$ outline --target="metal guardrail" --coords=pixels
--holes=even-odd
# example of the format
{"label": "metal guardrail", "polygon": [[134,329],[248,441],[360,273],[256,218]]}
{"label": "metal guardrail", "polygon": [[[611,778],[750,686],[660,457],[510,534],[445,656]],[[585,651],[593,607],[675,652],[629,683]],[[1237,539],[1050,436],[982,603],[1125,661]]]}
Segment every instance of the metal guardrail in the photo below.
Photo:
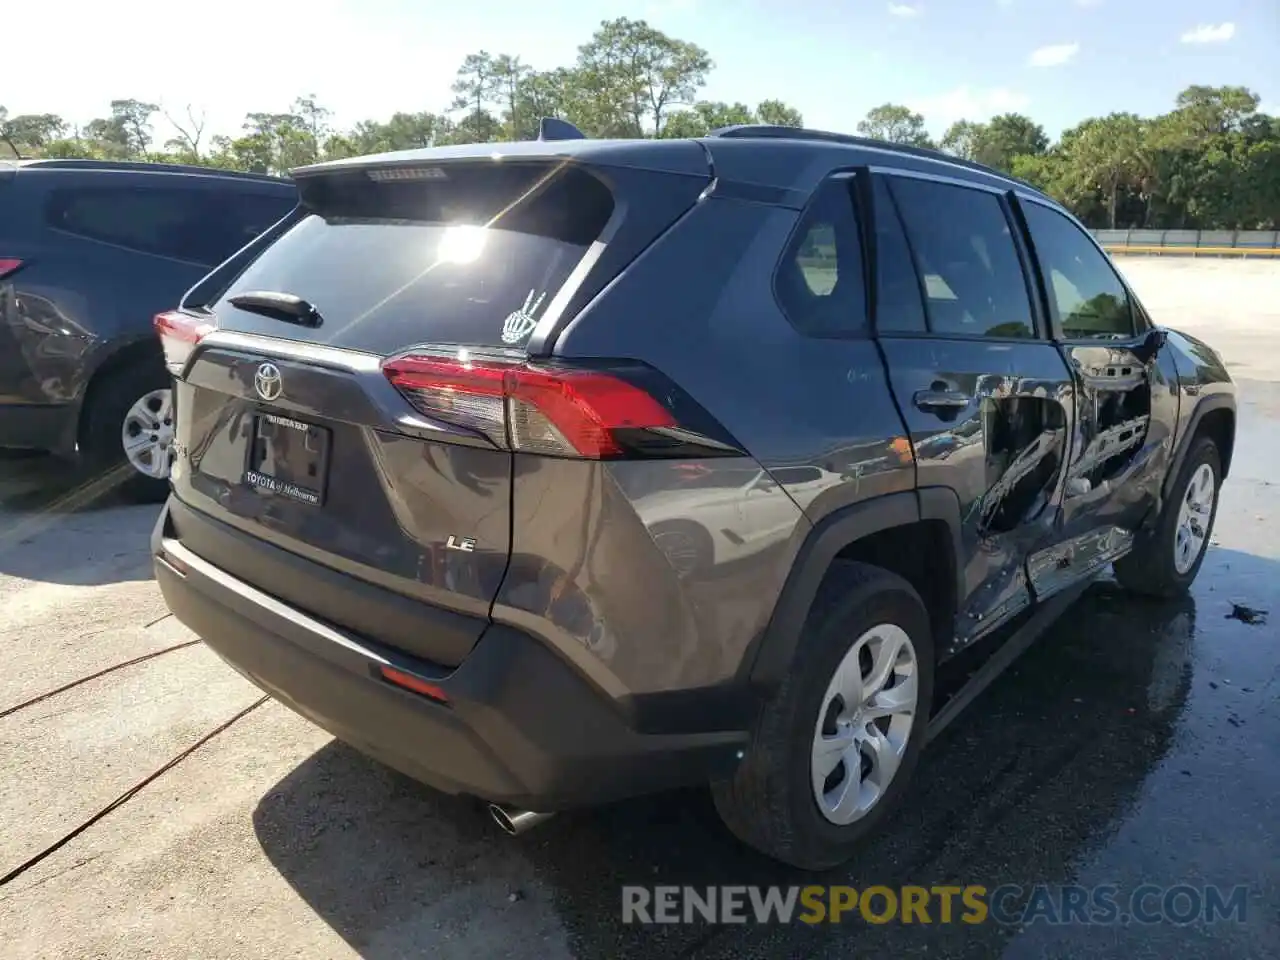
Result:
{"label": "metal guardrail", "polygon": [[1178,230],[1114,230],[1100,229],[1092,231],[1097,240],[1109,253],[1141,255],[1275,257],[1280,256],[1280,231]]}

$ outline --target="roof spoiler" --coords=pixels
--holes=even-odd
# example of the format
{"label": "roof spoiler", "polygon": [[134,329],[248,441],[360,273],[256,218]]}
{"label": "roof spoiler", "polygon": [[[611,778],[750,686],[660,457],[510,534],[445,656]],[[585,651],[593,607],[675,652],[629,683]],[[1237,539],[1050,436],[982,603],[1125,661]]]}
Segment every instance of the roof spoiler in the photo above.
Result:
{"label": "roof spoiler", "polygon": [[539,121],[538,141],[558,141],[587,139],[586,135],[572,123],[555,117],[542,117]]}

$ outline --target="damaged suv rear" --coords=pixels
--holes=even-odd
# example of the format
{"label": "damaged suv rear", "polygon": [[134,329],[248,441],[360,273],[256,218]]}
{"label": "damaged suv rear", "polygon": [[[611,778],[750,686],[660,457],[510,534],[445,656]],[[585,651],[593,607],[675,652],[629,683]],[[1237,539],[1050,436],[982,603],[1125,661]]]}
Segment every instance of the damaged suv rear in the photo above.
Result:
{"label": "damaged suv rear", "polygon": [[744,840],[782,860],[812,869],[837,863],[897,804],[931,728],[934,664],[1000,629],[1023,639],[1058,615],[1106,564],[1132,589],[1161,595],[1186,589],[1201,564],[1234,440],[1234,387],[1209,347],[1155,325],[1089,235],[1060,207],[1026,184],[941,154],[815,132],[750,126],[691,141],[548,141],[439,148],[329,163],[295,171],[300,208],[208,276],[156,324],[175,383],[176,436],[171,495],[153,535],[158,581],[173,612],[253,683],[344,740],[435,788],[490,800],[513,830],[551,811],[709,781],[724,821]]}
{"label": "damaged suv rear", "polygon": [[[743,611],[737,630],[712,637],[695,597],[649,533],[638,505],[684,481],[688,469],[760,473],[724,428],[659,372],[635,360],[572,362],[550,354],[558,329],[691,208],[712,180],[701,146],[684,141],[614,149],[593,145],[577,157],[548,156],[550,144],[508,146],[499,159],[479,150],[433,151],[427,161],[341,163],[298,172],[301,211],[214,275],[157,322],[176,383],[179,446],[171,499],[157,532],[164,593],[178,616],[256,683],[351,743],[440,788],[537,809],[610,799],[730,767],[744,740],[741,719],[699,704],[698,687],[716,695],[768,610]],[[771,496],[793,529],[800,511],[777,490]],[[666,706],[677,701],[692,708],[685,723]]]}

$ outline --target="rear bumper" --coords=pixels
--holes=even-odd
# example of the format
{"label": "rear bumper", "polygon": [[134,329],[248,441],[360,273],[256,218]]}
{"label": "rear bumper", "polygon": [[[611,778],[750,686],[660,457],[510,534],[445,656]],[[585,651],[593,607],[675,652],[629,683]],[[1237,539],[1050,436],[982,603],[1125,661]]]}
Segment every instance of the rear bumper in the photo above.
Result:
{"label": "rear bumper", "polygon": [[[234,578],[165,535],[167,506],[153,533],[156,575],[169,609],[236,670],[279,701],[356,748],[441,791],[545,811],[600,803],[712,779],[730,774],[748,738],[744,731],[644,735],[634,730],[616,706],[538,640],[509,627],[491,624],[463,663],[450,671],[334,629]],[[384,664],[409,672],[441,688],[450,699],[446,706],[385,682],[378,671]]]}

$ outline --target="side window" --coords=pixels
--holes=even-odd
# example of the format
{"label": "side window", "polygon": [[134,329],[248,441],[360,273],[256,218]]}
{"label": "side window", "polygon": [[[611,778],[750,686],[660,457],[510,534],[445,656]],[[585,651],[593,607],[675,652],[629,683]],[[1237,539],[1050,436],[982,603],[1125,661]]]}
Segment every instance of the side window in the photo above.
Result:
{"label": "side window", "polygon": [[1126,289],[1111,265],[1078,227],[1063,215],[1038,203],[1026,202],[1022,207],[1048,290],[1051,312],[1068,339],[1131,337],[1135,332],[1133,310]]}
{"label": "side window", "polygon": [[220,261],[219,251],[222,245],[209,236],[208,227],[213,209],[205,192],[178,188],[153,188],[132,186],[56,190],[52,193],[47,213],[50,226],[69,233],[145,253],[210,265]]}
{"label": "side window", "polygon": [[779,265],[775,283],[777,297],[788,319],[801,333],[811,336],[841,336],[866,332],[867,318],[861,243],[851,181],[831,180],[821,186],[810,204]]}
{"label": "side window", "polygon": [[876,325],[879,333],[908,332],[924,332],[927,328],[919,278],[913,265],[911,254],[895,203],[883,178],[876,177],[874,183],[877,291]]}
{"label": "side window", "polygon": [[929,329],[938,334],[1024,338],[1036,337],[1025,276],[1015,247],[1009,222],[998,196],[986,191],[906,177],[893,177],[891,185],[924,287]]}

